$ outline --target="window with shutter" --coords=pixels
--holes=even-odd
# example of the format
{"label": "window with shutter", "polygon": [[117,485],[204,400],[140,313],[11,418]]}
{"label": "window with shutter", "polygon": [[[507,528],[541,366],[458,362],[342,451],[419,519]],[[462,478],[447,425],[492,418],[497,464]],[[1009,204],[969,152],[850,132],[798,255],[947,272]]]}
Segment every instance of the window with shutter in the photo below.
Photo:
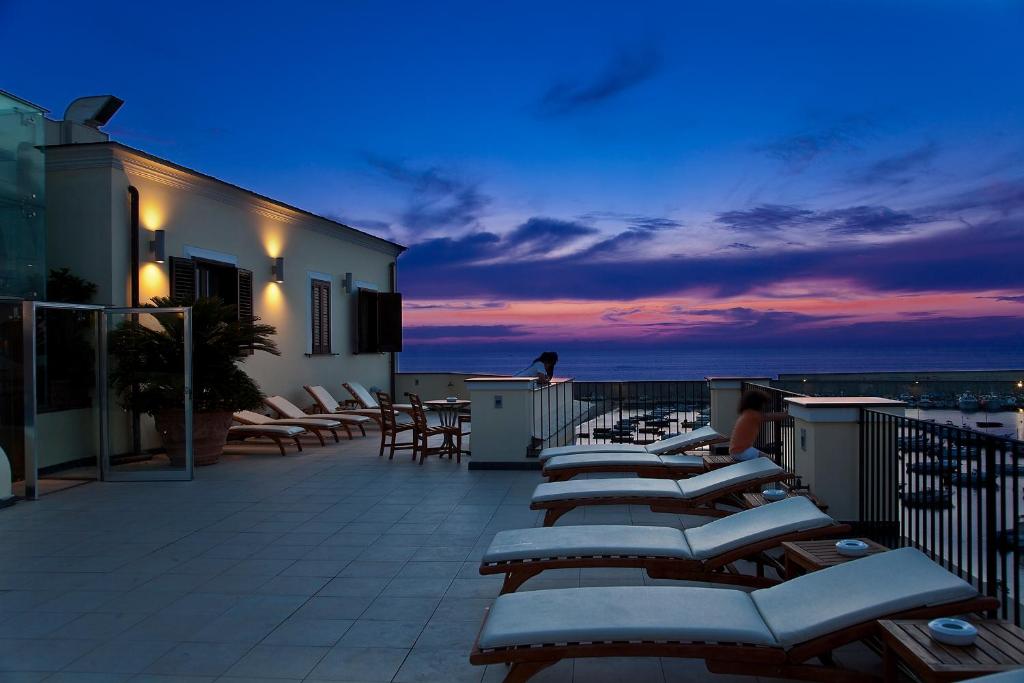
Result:
{"label": "window with shutter", "polygon": [[196,265],[191,259],[178,257],[170,257],[170,297],[177,305],[190,306],[194,304],[197,296]]}
{"label": "window with shutter", "polygon": [[330,282],[311,278],[311,295],[312,354],[331,354]]}
{"label": "window with shutter", "polygon": [[[253,302],[253,276],[252,271],[241,269],[237,269],[237,309],[239,320],[252,322],[255,316]],[[249,351],[250,355],[255,352],[250,343]]]}

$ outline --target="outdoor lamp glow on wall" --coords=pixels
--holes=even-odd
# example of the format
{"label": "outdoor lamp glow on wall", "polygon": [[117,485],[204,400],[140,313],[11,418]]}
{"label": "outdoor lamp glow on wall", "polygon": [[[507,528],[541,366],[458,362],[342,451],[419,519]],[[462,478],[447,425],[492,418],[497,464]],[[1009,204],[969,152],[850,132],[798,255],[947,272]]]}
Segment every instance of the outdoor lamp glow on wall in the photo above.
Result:
{"label": "outdoor lamp glow on wall", "polygon": [[153,232],[153,238],[150,242],[150,250],[153,255],[154,262],[163,264],[166,260],[165,247],[165,231],[161,229],[158,229]]}
{"label": "outdoor lamp glow on wall", "polygon": [[272,269],[272,278],[275,283],[284,283],[284,257],[276,257],[273,262]]}

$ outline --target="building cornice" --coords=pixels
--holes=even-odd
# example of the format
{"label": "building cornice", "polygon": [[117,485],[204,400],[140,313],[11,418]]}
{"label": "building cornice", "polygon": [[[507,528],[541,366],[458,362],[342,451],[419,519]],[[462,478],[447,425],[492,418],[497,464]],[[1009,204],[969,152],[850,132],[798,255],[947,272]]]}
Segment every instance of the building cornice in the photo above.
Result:
{"label": "building cornice", "polygon": [[180,190],[196,194],[255,213],[273,220],[302,228],[396,257],[406,248],[397,244],[291,206],[218,179],[166,161],[118,143],[105,142],[101,143],[49,146],[47,150],[47,171],[67,171],[98,168],[107,168],[121,170],[128,174]]}

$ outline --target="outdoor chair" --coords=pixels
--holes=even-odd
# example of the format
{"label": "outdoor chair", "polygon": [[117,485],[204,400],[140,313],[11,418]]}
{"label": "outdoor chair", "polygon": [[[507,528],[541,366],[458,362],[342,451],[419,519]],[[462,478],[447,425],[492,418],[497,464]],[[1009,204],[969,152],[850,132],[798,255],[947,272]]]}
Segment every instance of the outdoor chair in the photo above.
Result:
{"label": "outdoor chair", "polygon": [[[360,407],[355,410],[362,415],[370,415],[370,411],[377,411],[380,407],[378,403],[367,389],[361,383],[353,381],[343,383],[343,386],[353,399]],[[399,412],[404,413],[411,413],[412,409],[412,404],[401,404],[393,403],[394,409]]]}
{"label": "outdoor chair", "polygon": [[291,419],[325,419],[338,421],[346,431],[351,440],[353,436],[350,425],[358,427],[365,436],[364,424],[371,420],[363,416],[332,414],[327,413],[307,414],[297,406],[282,396],[276,395],[263,398],[265,404],[282,418]]}
{"label": "outdoor chair", "polygon": [[[506,574],[501,593],[513,592],[529,579],[547,570],[604,567],[643,568],[650,577],[763,587],[779,582],[764,575],[765,562],[781,570],[774,560],[762,556],[763,552],[783,542],[827,538],[849,531],[850,527],[835,521],[806,498],[796,497],[747,510],[688,529],[651,526],[596,525],[533,528],[499,531],[482,557],[479,572],[484,575]],[[732,565],[736,560],[754,558],[757,566],[757,575],[739,573]]]}
{"label": "outdoor chair", "polygon": [[286,456],[285,441],[291,440],[299,451],[303,450],[300,437],[308,433],[305,427],[280,424],[282,425],[234,425],[229,428],[226,442],[243,441],[252,438],[268,439],[274,442],[280,450],[282,456]]}
{"label": "outdoor chair", "polygon": [[379,408],[373,408],[367,409],[346,407],[339,403],[327,389],[320,385],[304,385],[305,391],[312,397],[321,413],[331,415],[353,417],[362,419],[362,424],[372,422],[379,426],[381,421]]}
{"label": "outdoor chair", "polygon": [[625,453],[665,455],[681,453],[685,451],[728,441],[728,437],[719,433],[709,426],[705,426],[693,431],[670,437],[646,445],[628,444],[581,444],[546,448],[541,451],[538,457],[543,461],[556,456],[583,454],[610,453],[627,454]]}
{"label": "outdoor chair", "polygon": [[[412,405],[412,417],[414,428],[414,441],[415,445],[413,457],[419,456],[419,462],[421,466],[428,455],[435,455],[452,457],[452,445],[458,428],[430,424],[423,403],[417,394],[409,393],[409,397]],[[430,446],[430,437],[441,436],[445,442],[439,446]],[[461,447],[461,436],[459,442]]]}
{"label": "outdoor chair", "polygon": [[233,416],[233,420],[243,425],[269,426],[278,425],[297,426],[302,427],[317,437],[321,445],[327,445],[322,433],[326,431],[332,434],[335,442],[340,442],[338,430],[344,426],[338,420],[313,418],[290,418],[276,419],[251,411],[244,410],[235,412]]}
{"label": "outdoor chair", "polygon": [[383,456],[386,444],[390,446],[389,460],[394,458],[395,451],[413,449],[413,458],[416,458],[416,442],[413,434],[409,442],[398,443],[398,435],[404,432],[411,432],[415,429],[413,422],[399,422],[391,397],[386,392],[377,392],[377,400],[379,407],[379,422],[381,429],[381,439],[379,456]]}
{"label": "outdoor chair", "polygon": [[728,501],[739,493],[790,478],[791,474],[764,456],[751,460],[730,465],[686,479],[677,480],[638,478],[588,479],[539,484],[534,491],[530,508],[536,510],[545,510],[544,526],[551,526],[563,515],[579,506],[600,505],[645,505],[655,512],[712,516],[717,517],[734,513],[716,506],[720,503]]}
{"label": "outdoor chair", "polygon": [[875,635],[877,619],[927,618],[958,615],[996,608],[996,599],[981,596],[972,585],[951,574],[916,549],[903,548],[861,558],[751,592],[727,588],[658,586],[589,587],[530,591],[500,595],[488,610],[469,659],[476,665],[509,664],[505,683],[522,683],[540,671],[564,659],[596,657],[666,657],[700,659],[711,672],[846,683],[865,679],[865,673],[840,668],[830,657],[834,648]]}

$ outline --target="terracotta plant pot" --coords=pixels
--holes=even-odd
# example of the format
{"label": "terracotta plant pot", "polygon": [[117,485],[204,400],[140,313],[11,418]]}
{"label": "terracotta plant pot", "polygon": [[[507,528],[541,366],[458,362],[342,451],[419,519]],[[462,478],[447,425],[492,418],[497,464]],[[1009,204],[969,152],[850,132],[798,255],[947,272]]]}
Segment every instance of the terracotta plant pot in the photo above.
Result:
{"label": "terracotta plant pot", "polygon": [[[227,434],[232,421],[232,412],[193,413],[193,458],[195,467],[216,464],[226,442]],[[155,423],[172,466],[184,468],[185,456],[185,436],[184,411],[179,409],[161,411],[155,415]]]}

